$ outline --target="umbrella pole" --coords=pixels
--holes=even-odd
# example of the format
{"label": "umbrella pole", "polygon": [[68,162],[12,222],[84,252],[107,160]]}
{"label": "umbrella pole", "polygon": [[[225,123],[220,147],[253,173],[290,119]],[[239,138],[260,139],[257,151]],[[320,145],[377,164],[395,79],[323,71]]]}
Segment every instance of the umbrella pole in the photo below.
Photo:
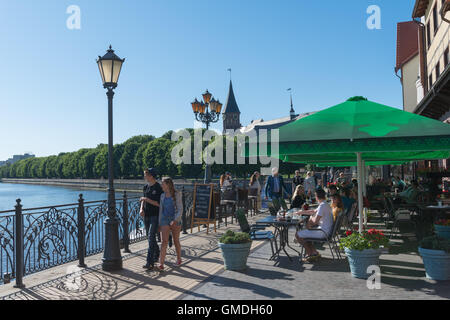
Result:
{"label": "umbrella pole", "polygon": [[[363,197],[367,197],[366,179],[367,173],[367,167],[365,161],[366,160],[362,160],[362,166],[363,172],[362,179],[363,193]],[[367,228],[368,219],[367,212],[368,209],[363,207],[364,221],[364,226]]]}
{"label": "umbrella pole", "polygon": [[363,179],[363,171],[362,156],[360,152],[357,153],[357,165],[358,185],[358,201],[359,221],[359,233],[363,233]]}

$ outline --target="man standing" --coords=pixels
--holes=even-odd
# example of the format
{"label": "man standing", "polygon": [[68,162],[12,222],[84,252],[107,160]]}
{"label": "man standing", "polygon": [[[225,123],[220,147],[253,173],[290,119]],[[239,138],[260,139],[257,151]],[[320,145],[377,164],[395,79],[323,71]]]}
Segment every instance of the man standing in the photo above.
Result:
{"label": "man standing", "polygon": [[300,176],[300,172],[301,171],[297,170],[295,171],[295,175],[293,179],[293,190],[295,190],[298,185],[303,185],[304,179],[304,178]]}
{"label": "man standing", "polygon": [[286,193],[288,193],[286,187],[284,183],[283,177],[279,175],[279,173],[278,168],[273,168],[272,171],[272,175],[268,177],[265,187],[265,199],[267,200],[269,196],[270,198],[278,200],[282,200],[283,198],[283,188]]}
{"label": "man standing", "polygon": [[158,232],[159,212],[159,204],[161,196],[163,192],[161,185],[157,181],[157,170],[150,168],[144,171],[144,177],[147,182],[143,189],[144,197],[140,197],[141,205],[140,214],[144,219],[145,226],[148,238],[149,246],[147,256],[147,261],[143,268],[152,269],[156,261],[158,261],[160,252],[156,238]]}

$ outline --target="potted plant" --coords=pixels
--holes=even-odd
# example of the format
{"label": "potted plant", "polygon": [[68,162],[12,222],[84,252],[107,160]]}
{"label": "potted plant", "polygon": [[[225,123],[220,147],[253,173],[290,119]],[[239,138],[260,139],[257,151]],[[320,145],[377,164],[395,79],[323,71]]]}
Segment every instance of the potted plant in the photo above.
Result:
{"label": "potted plant", "polygon": [[450,239],[450,219],[440,219],[434,223],[434,228],[436,233],[438,237],[448,239]]}
{"label": "potted plant", "polygon": [[420,243],[419,252],[423,260],[426,272],[427,278],[434,280],[450,280],[450,240],[436,236],[427,237],[423,239]]}
{"label": "potted plant", "polygon": [[382,248],[387,248],[389,244],[389,239],[381,231],[374,229],[370,229],[367,231],[363,231],[361,234],[357,232],[349,231],[346,232],[346,236],[340,240],[340,247],[345,251],[350,267],[351,273],[353,277],[367,279],[369,275],[367,272],[369,266],[375,265],[379,266],[379,258]]}
{"label": "potted plant", "polygon": [[219,246],[221,250],[224,261],[224,266],[226,270],[230,270],[239,271],[246,269],[247,259],[249,255],[252,242],[249,234],[240,232],[236,233],[230,230],[228,230],[219,240]]}

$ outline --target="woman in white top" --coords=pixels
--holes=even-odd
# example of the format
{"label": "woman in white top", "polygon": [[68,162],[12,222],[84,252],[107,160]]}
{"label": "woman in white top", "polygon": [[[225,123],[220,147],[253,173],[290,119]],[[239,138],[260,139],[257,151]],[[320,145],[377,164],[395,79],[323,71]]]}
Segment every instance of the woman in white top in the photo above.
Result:
{"label": "woman in white top", "polygon": [[261,208],[261,185],[259,181],[260,174],[258,173],[260,172],[254,172],[250,179],[249,188],[250,189],[256,190],[257,191],[253,191],[257,196],[257,206],[256,210],[260,210]]}
{"label": "woman in white top", "polygon": [[232,184],[228,176],[224,174],[220,177],[220,187],[222,191],[224,191],[228,188],[232,186]]}
{"label": "woman in white top", "polygon": [[307,171],[307,176],[304,182],[304,187],[306,195],[311,198],[314,194],[316,187],[315,179],[310,170],[308,173]]}
{"label": "woman in white top", "polygon": [[[332,209],[326,201],[326,194],[324,190],[318,189],[315,193],[319,206],[314,212],[314,213],[310,218],[306,225],[306,229],[298,231],[296,235],[296,238],[299,243],[302,244],[305,249],[306,253],[305,259],[308,261],[312,261],[320,257],[320,255],[315,248],[312,242],[306,241],[304,239],[323,239],[329,236],[332,232],[334,222],[333,218]],[[321,229],[319,230],[313,230],[315,229]]]}

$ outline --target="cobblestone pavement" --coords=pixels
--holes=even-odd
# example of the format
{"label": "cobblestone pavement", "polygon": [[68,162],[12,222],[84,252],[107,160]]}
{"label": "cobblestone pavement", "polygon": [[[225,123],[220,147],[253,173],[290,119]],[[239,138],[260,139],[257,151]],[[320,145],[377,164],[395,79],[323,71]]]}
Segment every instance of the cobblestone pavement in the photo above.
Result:
{"label": "cobblestone pavement", "polygon": [[[218,237],[227,229],[238,230],[237,225],[228,225],[226,229],[223,225],[216,233],[210,232],[208,236],[205,231],[181,236],[183,264],[179,267],[175,266],[176,258],[174,247],[168,250],[164,271],[148,271],[142,268],[146,261],[146,249],[147,245],[145,241],[131,246],[132,253],[124,257],[122,271],[110,273],[101,270],[101,255],[86,258],[86,263],[90,267],[66,274],[68,267],[76,266],[76,262],[54,268],[25,277],[24,282],[27,287],[21,290],[14,288],[12,283],[0,287],[0,299],[7,300],[48,300],[127,299],[159,299],[168,300],[173,299],[205,280],[224,268],[220,250],[217,244]],[[253,248],[258,247],[263,242],[253,242]],[[250,222],[256,218],[249,218]]]}
{"label": "cobblestone pavement", "polygon": [[[322,260],[315,264],[300,264],[298,256],[292,249],[287,250],[295,260],[291,262],[283,253],[276,262],[267,260],[271,254],[269,245],[264,242],[254,242],[246,271],[242,272],[225,271],[220,251],[217,245],[217,239],[227,228],[221,227],[216,234],[212,233],[208,235],[204,231],[182,236],[183,259],[185,263],[180,267],[175,267],[175,254],[173,248],[169,250],[165,272],[147,271],[142,268],[146,255],[146,242],[135,244],[131,248],[134,253],[124,256],[124,268],[121,272],[108,273],[101,270],[100,262],[101,255],[86,258],[88,268],[67,274],[68,267],[77,263],[68,264],[24,277],[25,289],[15,289],[12,284],[0,286],[0,299],[9,300],[62,300],[113,299],[213,299],[236,300],[259,299],[444,299],[450,299],[450,282],[437,282],[426,279],[423,264],[417,253],[417,242],[406,233],[401,233],[407,236],[395,241],[390,254],[381,255],[381,290],[369,290],[365,280],[351,278],[347,260],[332,260],[330,252],[323,248],[319,248],[323,255]],[[250,219],[250,223],[263,217],[258,216]],[[238,230],[237,225],[229,225],[228,228]],[[289,239],[293,239],[293,229]],[[294,248],[299,246],[291,243]]]}
{"label": "cobblestone pavement", "polygon": [[[248,269],[243,272],[223,271],[178,298],[183,299],[218,299],[222,300],[273,299],[378,299],[450,299],[450,281],[438,282],[426,279],[424,267],[421,259],[416,252],[417,248],[417,241],[407,237],[402,240],[394,241],[390,254],[385,254],[380,257],[381,269],[381,290],[368,290],[366,280],[356,279],[351,276],[347,259],[333,261],[329,250],[319,249],[323,256],[320,262],[313,264],[301,264],[298,255],[288,248],[288,253],[295,259],[291,263],[286,256],[282,255],[276,264],[268,259],[271,253],[269,245],[264,245],[250,255],[248,262]],[[295,236],[292,230],[290,240]],[[291,244],[295,249],[299,245]]]}

